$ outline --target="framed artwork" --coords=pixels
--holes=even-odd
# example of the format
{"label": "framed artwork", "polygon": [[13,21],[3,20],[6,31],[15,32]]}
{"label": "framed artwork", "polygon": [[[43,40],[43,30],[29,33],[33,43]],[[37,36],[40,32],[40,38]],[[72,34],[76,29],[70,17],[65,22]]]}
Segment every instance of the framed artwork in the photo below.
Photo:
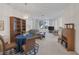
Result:
{"label": "framed artwork", "polygon": [[3,31],[4,29],[4,21],[2,20],[0,20],[0,31]]}

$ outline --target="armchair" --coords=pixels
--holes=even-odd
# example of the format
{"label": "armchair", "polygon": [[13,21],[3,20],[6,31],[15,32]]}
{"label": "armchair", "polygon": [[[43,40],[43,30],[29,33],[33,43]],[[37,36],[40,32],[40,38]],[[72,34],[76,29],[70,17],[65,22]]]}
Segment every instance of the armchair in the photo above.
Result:
{"label": "armchair", "polygon": [[0,36],[0,40],[2,44],[1,43],[2,47],[1,45],[1,51],[3,54],[3,55],[7,54],[4,52],[12,49],[15,48],[16,48],[16,43],[13,42],[9,44],[8,43],[6,44],[3,39],[1,35]]}

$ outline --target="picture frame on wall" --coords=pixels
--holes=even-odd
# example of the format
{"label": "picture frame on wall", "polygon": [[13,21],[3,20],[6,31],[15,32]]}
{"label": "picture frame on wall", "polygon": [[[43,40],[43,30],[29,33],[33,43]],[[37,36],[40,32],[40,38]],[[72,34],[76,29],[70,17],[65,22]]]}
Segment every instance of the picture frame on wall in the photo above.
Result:
{"label": "picture frame on wall", "polygon": [[4,21],[2,20],[0,20],[0,31],[3,31],[4,29]]}

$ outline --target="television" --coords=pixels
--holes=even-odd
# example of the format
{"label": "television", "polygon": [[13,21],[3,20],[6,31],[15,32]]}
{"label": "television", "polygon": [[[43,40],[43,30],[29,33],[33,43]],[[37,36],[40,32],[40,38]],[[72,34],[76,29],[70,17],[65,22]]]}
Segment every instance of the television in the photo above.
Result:
{"label": "television", "polygon": [[54,30],[54,26],[48,26],[48,30]]}

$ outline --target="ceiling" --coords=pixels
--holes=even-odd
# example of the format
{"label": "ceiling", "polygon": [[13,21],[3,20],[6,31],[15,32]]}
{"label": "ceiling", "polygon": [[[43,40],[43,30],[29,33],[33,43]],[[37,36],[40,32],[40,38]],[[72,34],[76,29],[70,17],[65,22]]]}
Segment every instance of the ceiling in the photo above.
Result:
{"label": "ceiling", "polygon": [[26,14],[26,15],[35,16],[50,16],[55,17],[60,14],[63,10],[63,9],[67,7],[69,5],[66,3],[11,3],[7,4],[18,10]]}

